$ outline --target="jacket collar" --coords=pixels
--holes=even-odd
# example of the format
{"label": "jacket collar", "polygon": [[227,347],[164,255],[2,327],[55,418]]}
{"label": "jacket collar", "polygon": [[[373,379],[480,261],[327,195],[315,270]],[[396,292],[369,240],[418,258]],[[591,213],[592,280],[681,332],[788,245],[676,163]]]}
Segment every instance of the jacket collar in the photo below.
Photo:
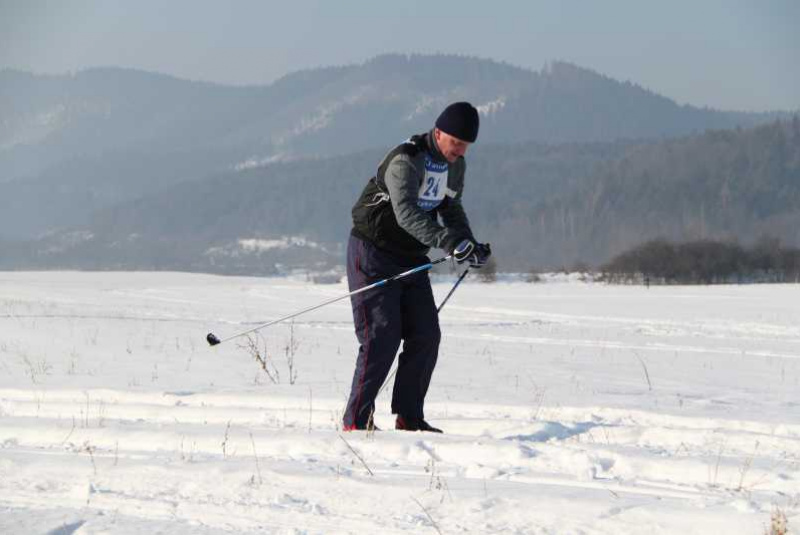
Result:
{"label": "jacket collar", "polygon": [[426,143],[427,147],[430,154],[434,159],[446,163],[448,163],[446,159],[441,152],[436,141],[433,128],[425,135]]}

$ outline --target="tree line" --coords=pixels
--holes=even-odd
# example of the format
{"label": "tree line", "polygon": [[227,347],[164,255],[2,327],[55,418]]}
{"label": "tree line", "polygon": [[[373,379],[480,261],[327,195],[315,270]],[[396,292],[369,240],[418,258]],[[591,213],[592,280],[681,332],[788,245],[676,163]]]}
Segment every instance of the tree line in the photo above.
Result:
{"label": "tree line", "polygon": [[677,243],[661,239],[648,241],[620,254],[601,267],[604,280],[617,283],[688,284],[748,283],[759,282],[800,282],[800,249],[782,246],[777,238],[763,237],[749,248],[733,241],[700,240]]}

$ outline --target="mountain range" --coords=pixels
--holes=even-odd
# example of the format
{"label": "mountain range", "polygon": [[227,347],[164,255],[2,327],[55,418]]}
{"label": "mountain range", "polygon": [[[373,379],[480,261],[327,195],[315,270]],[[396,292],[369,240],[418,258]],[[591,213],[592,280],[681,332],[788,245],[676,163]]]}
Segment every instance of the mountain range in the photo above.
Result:
{"label": "mountain range", "polygon": [[[296,72],[266,87],[230,87],[180,80],[164,75],[115,68],[95,69],[65,76],[44,76],[16,71],[0,71],[0,235],[2,268],[183,269],[232,273],[272,273],[287,266],[328,267],[341,262],[341,246],[349,229],[349,207],[386,150],[411,134],[427,130],[445,104],[459,99],[474,102],[481,113],[481,138],[468,155],[468,183],[465,203],[477,233],[497,243],[500,268],[515,269],[580,261],[599,262],[660,231],[672,238],[700,234],[748,239],[759,233],[772,233],[789,242],[798,238],[791,227],[797,213],[797,123],[788,112],[744,113],[685,106],[629,82],[621,82],[565,62],[552,62],[537,72],[487,60],[464,57],[386,55],[361,64]],[[767,182],[761,187],[751,184],[753,175]],[[727,184],[727,194],[719,193],[719,179]],[[715,209],[723,198],[727,215]],[[508,237],[527,236],[515,246]]]}

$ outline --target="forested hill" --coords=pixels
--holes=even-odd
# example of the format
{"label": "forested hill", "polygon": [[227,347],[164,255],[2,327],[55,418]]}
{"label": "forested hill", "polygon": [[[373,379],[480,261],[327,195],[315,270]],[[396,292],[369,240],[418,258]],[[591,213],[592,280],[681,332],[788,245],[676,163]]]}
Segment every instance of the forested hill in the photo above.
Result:
{"label": "forested hill", "polygon": [[[580,261],[596,265],[637,244],[656,237],[679,240],[703,238],[753,240],[763,235],[776,236],[789,246],[800,246],[800,119],[795,119],[747,129],[717,130],[670,140],[548,145],[533,143],[476,146],[469,152],[465,204],[477,236],[492,243],[500,270],[558,267]],[[384,152],[382,148],[346,156],[276,163],[180,183],[96,213],[88,222],[29,243],[7,246],[1,267],[58,267],[148,269],[185,269],[239,273],[269,273],[281,266],[303,265],[321,268],[341,262],[341,243],[347,238],[350,206]]]}
{"label": "forested hill", "polygon": [[494,143],[542,142],[547,143],[609,141],[624,138],[664,138],[715,128],[746,127],[773,119],[777,114],[721,111],[682,105],[628,81],[619,81],[569,63],[553,61],[537,72],[483,59],[442,55],[392,55],[380,56],[359,65],[323,68],[294,73],[264,87],[231,87],[187,81],[153,73],[113,68],[94,69],[63,76],[44,76],[8,70],[0,72],[0,182],[39,175],[47,169],[71,161],[72,173],[63,177],[66,183],[80,174],[74,160],[118,158],[119,153],[149,160],[173,155],[216,154],[213,171],[268,159],[345,154],[373,147],[385,147],[429,127],[443,107],[456,100],[468,100],[479,106],[483,121],[480,141]]}
{"label": "forested hill", "polygon": [[[800,118],[748,129],[712,131],[699,135],[632,146],[621,156],[599,166],[567,196],[542,199],[525,209],[514,210],[489,225],[502,236],[513,230],[531,236],[531,246],[546,253],[535,255],[534,261],[546,265],[584,260],[593,263],[602,262],[630,247],[652,238],[664,238],[678,241],[704,239],[735,240],[747,244],[765,236],[777,238],[790,247],[800,247]],[[512,265],[521,266],[527,259],[518,254]]]}

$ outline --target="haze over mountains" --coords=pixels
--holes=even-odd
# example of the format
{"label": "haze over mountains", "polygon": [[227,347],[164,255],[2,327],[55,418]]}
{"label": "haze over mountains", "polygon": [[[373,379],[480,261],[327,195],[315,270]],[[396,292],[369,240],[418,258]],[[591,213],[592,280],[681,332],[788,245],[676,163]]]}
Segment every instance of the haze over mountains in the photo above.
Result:
{"label": "haze over mountains", "polygon": [[468,99],[480,107],[482,123],[479,143],[469,152],[465,203],[478,236],[494,243],[500,270],[555,266],[576,261],[601,262],[629,246],[659,235],[671,238],[720,237],[747,240],[769,233],[797,246],[800,215],[800,129],[789,113],[742,113],[684,106],[628,82],[622,83],[568,63],[554,62],[538,73],[490,61],[464,57],[388,55],[357,65],[297,72],[267,87],[238,88],[184,81],[162,75],[119,69],[95,69],[68,76],[38,76],[16,71],[0,71],[0,240],[4,240],[0,268],[175,269],[262,274],[293,266],[328,267],[341,262],[341,246],[349,230],[349,208],[385,151],[411,134],[427,130],[446,103]]}

